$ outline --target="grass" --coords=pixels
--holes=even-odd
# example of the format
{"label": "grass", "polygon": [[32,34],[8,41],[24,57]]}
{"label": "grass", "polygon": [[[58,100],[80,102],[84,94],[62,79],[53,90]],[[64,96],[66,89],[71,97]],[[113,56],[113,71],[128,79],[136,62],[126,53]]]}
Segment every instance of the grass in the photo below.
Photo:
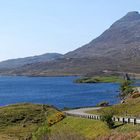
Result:
{"label": "grass", "polygon": [[97,76],[95,77],[86,77],[80,78],[75,80],[76,83],[98,83],[105,82],[103,83],[115,82],[119,82],[117,83],[123,82],[123,79],[121,77],[117,76]]}
{"label": "grass", "polygon": [[[43,126],[42,124],[45,124],[47,118],[54,118],[54,114],[57,114],[61,112],[51,106],[38,104],[22,103],[24,104],[19,104],[6,106],[4,107],[0,107],[0,140],[13,140],[26,139],[30,137],[33,132],[34,132]],[[115,123],[116,127],[113,129],[109,129],[105,123],[101,121],[97,120],[92,120],[76,117],[75,117],[68,116],[61,121],[49,127],[50,133],[50,135],[54,134],[53,135],[56,139],[57,140],[57,137],[63,137],[67,135],[67,137],[74,137],[71,139],[76,140],[82,140],[97,139],[101,137],[108,137],[106,138],[114,137],[118,137],[122,140],[125,140],[134,138],[140,139],[140,125],[125,124],[123,125],[119,123]],[[96,111],[97,114],[98,113],[102,110],[110,109],[116,111],[116,115],[122,115],[122,114],[126,108],[127,109],[129,113],[133,114],[138,115],[140,111],[140,98],[136,98],[138,99],[129,100],[124,104],[120,104],[116,105],[102,109],[100,111]],[[96,113],[92,111],[91,111],[92,113]],[[125,138],[126,139],[121,139],[121,138]]]}
{"label": "grass", "polygon": [[39,126],[40,126],[45,122],[47,118],[53,116],[54,114],[59,112],[59,111],[50,106],[46,105],[37,104],[23,103],[22,104],[18,104],[1,107],[0,108],[0,140],[7,139],[14,140],[23,138],[24,139],[25,139],[31,136],[32,133],[37,130]]}
{"label": "grass", "polygon": [[[140,125],[124,124],[124,125],[120,123],[116,122],[116,124],[115,122],[116,128],[112,129],[109,129],[104,122],[97,120],[90,120],[82,118],[74,117],[69,117],[71,116],[65,118],[65,119],[58,123],[54,125],[49,129],[51,129],[51,133],[53,133],[53,134],[58,132],[61,133],[65,133],[67,130],[70,133],[76,132],[77,134],[82,136],[85,137],[85,140],[97,139],[101,140],[100,137],[119,137],[117,138],[122,137],[118,140],[127,140],[128,137],[133,138],[133,137],[137,137],[140,138]],[[123,139],[123,137],[125,138],[127,139]],[[115,140],[117,140],[118,139],[116,138]],[[131,135],[133,136],[128,136]]]}
{"label": "grass", "polygon": [[137,131],[140,131],[140,125],[139,124],[135,125],[130,124],[126,124],[124,125],[120,126],[122,127],[118,127],[114,130],[117,132],[126,133]]}
{"label": "grass", "polygon": [[133,99],[128,99],[127,98],[126,103],[113,105],[113,106],[106,107],[99,110],[93,110],[87,112],[89,113],[96,114],[100,114],[104,111],[108,111],[109,110],[114,112],[114,115],[119,116],[129,116],[140,117],[140,96],[139,98]]}
{"label": "grass", "polygon": [[122,125],[116,128],[117,129],[110,130],[110,133],[106,135],[103,135],[96,139],[97,140],[140,140],[140,125],[139,125],[126,124]]}
{"label": "grass", "polygon": [[74,132],[78,133],[77,134],[85,136],[87,138],[94,138],[100,135],[107,134],[109,131],[108,127],[102,122],[101,121],[91,120],[86,119],[82,118],[74,117],[66,117],[64,120],[51,127],[51,131],[52,133],[56,133],[59,129],[60,132],[60,130],[64,131],[68,130]]}

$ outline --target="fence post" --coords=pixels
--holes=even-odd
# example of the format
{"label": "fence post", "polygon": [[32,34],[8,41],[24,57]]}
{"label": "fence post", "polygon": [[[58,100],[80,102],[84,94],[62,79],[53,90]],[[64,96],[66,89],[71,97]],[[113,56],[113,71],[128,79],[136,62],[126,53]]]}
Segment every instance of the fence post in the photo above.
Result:
{"label": "fence post", "polygon": [[115,121],[115,117],[113,117],[112,120]]}
{"label": "fence post", "polygon": [[119,123],[120,119],[120,118],[117,118]]}
{"label": "fence post", "polygon": [[122,122],[125,123],[125,118],[122,118]]}
{"label": "fence post", "polygon": [[128,118],[128,123],[130,123],[130,118]]}
{"label": "fence post", "polygon": [[134,125],[136,124],[136,118],[134,118],[133,126]]}

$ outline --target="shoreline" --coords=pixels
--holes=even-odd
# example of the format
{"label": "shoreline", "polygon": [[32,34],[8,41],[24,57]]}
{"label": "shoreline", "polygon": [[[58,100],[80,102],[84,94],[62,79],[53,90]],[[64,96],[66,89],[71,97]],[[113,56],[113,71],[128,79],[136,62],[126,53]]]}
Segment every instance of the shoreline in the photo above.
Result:
{"label": "shoreline", "polygon": [[[49,104],[45,103],[47,104],[40,103],[28,102],[19,102],[17,103],[13,103],[2,105],[0,105],[0,109],[1,107],[5,107],[15,105],[19,105],[23,104],[21,105],[28,104],[41,105],[48,105],[49,107],[53,107],[54,108],[62,111],[71,110],[78,109],[91,108],[97,108],[101,106],[98,106],[94,105],[92,106],[88,105],[90,106],[86,106],[72,107],[63,107],[63,108],[55,106],[56,105]],[[116,104],[112,104],[105,107],[112,107],[110,106],[115,105],[119,103],[114,103]]]}

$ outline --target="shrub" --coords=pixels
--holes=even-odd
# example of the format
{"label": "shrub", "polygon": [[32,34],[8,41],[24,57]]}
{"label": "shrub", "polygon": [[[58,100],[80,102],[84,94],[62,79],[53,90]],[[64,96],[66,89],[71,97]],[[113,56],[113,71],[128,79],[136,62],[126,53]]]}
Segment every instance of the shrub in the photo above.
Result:
{"label": "shrub", "polygon": [[99,103],[96,105],[100,107],[105,107],[109,105],[109,102],[105,101],[103,101]]}
{"label": "shrub", "polygon": [[112,129],[114,127],[114,123],[112,119],[114,114],[113,111],[103,111],[101,116],[101,120],[106,123],[109,128]]}
{"label": "shrub", "polygon": [[54,115],[48,118],[48,125],[51,126],[56,123],[64,119],[65,117],[66,116],[62,113],[60,112],[58,113],[57,113]]}
{"label": "shrub", "polygon": [[121,82],[120,88],[120,92],[119,96],[122,100],[126,98],[127,96],[128,98],[128,95],[132,94],[134,92],[134,88],[130,85],[132,85],[132,81],[128,80],[125,80],[122,84]]}

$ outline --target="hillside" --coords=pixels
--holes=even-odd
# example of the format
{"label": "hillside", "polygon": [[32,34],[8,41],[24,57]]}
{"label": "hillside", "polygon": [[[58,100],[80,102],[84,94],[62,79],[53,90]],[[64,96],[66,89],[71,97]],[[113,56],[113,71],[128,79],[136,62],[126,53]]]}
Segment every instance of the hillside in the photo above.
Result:
{"label": "hillside", "polygon": [[[1,118],[0,123],[0,140],[16,140],[23,139],[30,140],[32,136],[33,136],[39,132],[39,139],[34,139],[37,140],[43,140],[42,134],[45,134],[49,136],[49,140],[57,140],[63,138],[67,140],[69,139],[78,140],[86,140],[95,139],[99,140],[104,139],[114,138],[117,140],[123,139],[123,140],[140,138],[140,127],[139,125],[127,124],[115,123],[116,128],[112,129],[109,129],[105,123],[101,121],[97,120],[93,120],[77,117],[72,117],[66,116],[64,119],[58,120],[58,114],[62,113],[58,110],[50,106],[46,105],[37,104],[25,103],[20,103],[22,104],[7,105],[9,106],[0,107],[0,113],[1,111],[0,118]],[[136,98],[138,99],[128,100],[129,101],[125,104],[121,104],[115,105],[114,106],[102,109],[100,110],[113,109],[119,115],[123,113],[126,113],[126,108],[128,113],[131,113],[132,116],[138,115],[139,117],[140,105],[140,98]],[[52,123],[54,119],[55,124],[52,125],[48,127],[47,123],[45,123],[50,121]],[[94,113],[100,113],[100,111],[98,112],[94,110],[90,112]],[[46,132],[46,128],[50,129]],[[46,133],[41,133],[41,132],[45,132]]]}
{"label": "hillside", "polygon": [[38,104],[24,103],[19,103],[21,104],[7,105],[9,106],[0,107],[0,140],[16,140],[23,139],[23,140],[27,139],[27,140],[31,137],[33,132],[34,132],[50,117],[51,117],[57,113],[61,112],[51,106]]}
{"label": "hillside", "polygon": [[100,114],[104,111],[113,111],[114,115],[117,116],[131,116],[139,118],[140,116],[140,96],[139,98],[131,99],[127,99],[127,101],[123,104],[116,104],[112,106],[108,107],[98,110],[89,111],[89,113],[98,114]]}
{"label": "hillside", "polygon": [[58,53],[46,53],[46,54],[34,56],[22,58],[12,59],[0,62],[0,69],[9,69],[24,66],[22,65],[27,65],[40,62],[46,62],[61,58],[63,57],[63,55]]}
{"label": "hillside", "polygon": [[104,32],[100,36],[93,40],[89,43],[73,51],[66,54],[65,57],[74,58],[81,58],[98,57],[102,57],[102,56],[110,58],[114,58],[119,60],[128,59],[132,60],[131,59],[135,60],[140,59],[140,55],[139,57],[140,51],[140,14],[137,12],[129,12],[123,17],[111,25],[111,27]]}
{"label": "hillside", "polygon": [[[109,129],[105,123],[99,120],[80,118],[82,117],[74,117],[68,116],[70,117],[67,117],[63,120],[55,125],[54,124],[51,128],[53,135],[58,136],[63,136],[69,132],[69,133],[73,134],[73,131],[77,133],[78,134],[77,137],[80,135],[86,137],[81,140],[87,140],[91,139],[100,140],[139,140],[140,138],[140,124],[134,125],[131,123],[128,124],[126,123],[123,124],[118,122],[115,123],[115,127],[113,129]],[[116,115],[114,116],[124,116],[139,117],[140,115],[140,98],[134,98],[136,99],[131,99],[127,100],[127,102],[123,104],[118,104],[111,106],[99,109],[100,110],[92,110],[87,113],[100,114],[101,114],[105,112],[112,112]],[[76,139],[75,137],[75,140],[79,140],[78,138]],[[59,127],[59,131],[58,129]]]}
{"label": "hillside", "polygon": [[[139,73],[140,63],[140,28],[140,15],[139,13],[134,11],[135,12],[130,12],[128,13],[123,17],[111,25],[109,29],[108,29],[104,32],[100,36],[93,40],[89,43],[75,50],[64,55],[64,57],[62,58],[47,62],[46,61],[29,64],[18,68],[11,68],[10,70],[0,69],[0,74],[19,75],[39,75],[43,76],[58,75],[81,75],[92,74],[90,75],[101,73],[105,70],[126,72]],[[14,66],[13,64],[10,66]]]}

